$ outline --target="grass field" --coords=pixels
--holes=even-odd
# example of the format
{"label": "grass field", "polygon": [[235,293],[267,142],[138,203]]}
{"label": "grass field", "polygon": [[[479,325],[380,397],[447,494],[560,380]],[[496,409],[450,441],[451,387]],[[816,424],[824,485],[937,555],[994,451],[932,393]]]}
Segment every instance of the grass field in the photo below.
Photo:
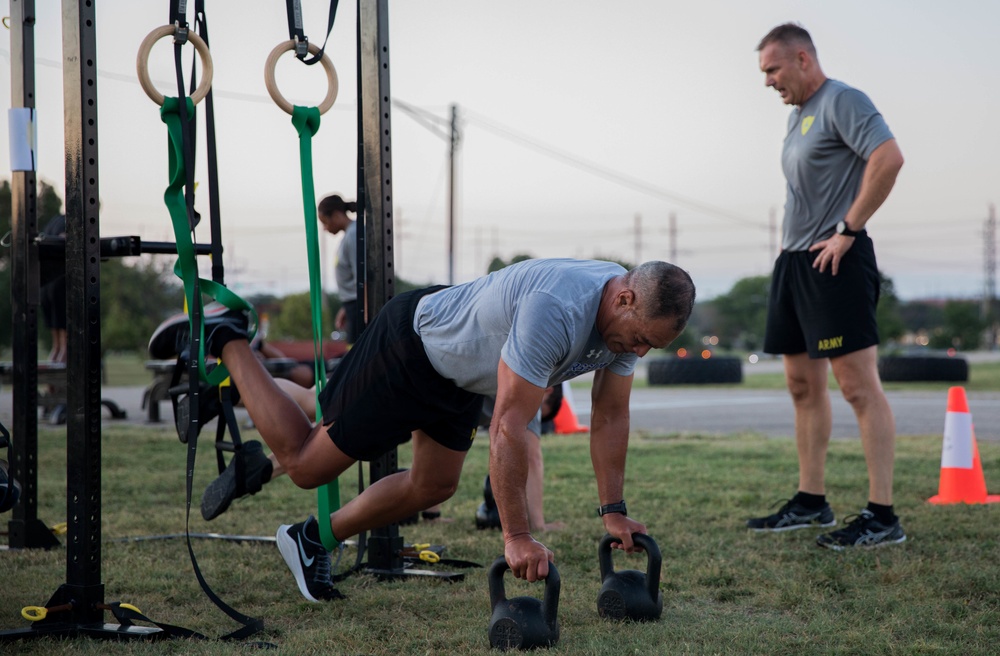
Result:
{"label": "grass field", "polygon": [[[742,433],[716,439],[693,436],[634,439],[629,453],[626,492],[631,514],[645,523],[663,552],[663,617],[651,624],[612,624],[597,617],[596,599],[600,586],[596,548],[604,530],[594,513],[597,498],[585,436],[545,436],[547,519],[564,521],[568,527],[540,538],[555,552],[562,580],[560,607],[561,638],[553,654],[992,654],[1000,643],[1000,569],[995,565],[1000,537],[1000,506],[933,506],[925,500],[937,491],[942,436],[904,436],[899,439],[895,503],[910,539],[904,545],[838,554],[814,546],[815,529],[776,535],[749,534],[743,527],[746,517],[762,513],[794,483],[797,467],[793,441]],[[470,569],[457,584],[425,579],[382,583],[365,574],[352,576],[338,586],[348,599],[315,605],[304,601],[273,544],[196,541],[194,546],[203,572],[215,591],[239,611],[264,619],[266,634],[256,637],[276,645],[286,654],[488,654],[489,603],[485,569]],[[178,533],[184,530],[184,447],[168,429],[115,427],[103,431],[103,531],[102,570],[106,600],[129,602],[157,621],[184,626],[215,638],[237,627],[200,592],[183,540],[121,541],[131,537]],[[446,557],[488,564],[503,551],[499,532],[475,530],[473,520],[488,462],[488,438],[480,437],[470,452],[457,495],[443,507],[451,522],[402,527],[406,541],[447,545]],[[23,628],[22,606],[43,604],[66,578],[65,549],[0,553],[0,629]],[[278,524],[299,521],[315,509],[315,497],[280,479],[209,524],[192,508],[191,530],[272,536]],[[237,643],[178,641],[120,644],[82,639],[67,641],[45,640],[0,646],[0,652],[24,654],[227,654],[253,651]],[[830,447],[828,494],[840,521],[865,503],[866,473],[858,440],[836,440]],[[65,433],[42,431],[39,458],[39,516],[49,524],[65,520]],[[214,457],[206,430],[195,475],[196,497],[214,473]],[[1000,443],[979,444],[988,482],[1000,486]],[[507,577],[507,595],[541,596],[541,589]],[[645,557],[615,555],[616,569],[645,569]],[[356,474],[352,469],[342,487],[350,498]]]}

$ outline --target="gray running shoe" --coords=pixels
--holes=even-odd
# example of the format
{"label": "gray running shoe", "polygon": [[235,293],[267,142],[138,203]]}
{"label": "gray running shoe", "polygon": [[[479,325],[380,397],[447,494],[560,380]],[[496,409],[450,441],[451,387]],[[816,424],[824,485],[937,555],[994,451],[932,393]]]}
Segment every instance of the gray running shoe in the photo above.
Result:
{"label": "gray running shoe", "polygon": [[748,519],[747,528],[756,531],[778,532],[813,527],[830,527],[836,525],[836,520],[829,504],[824,504],[820,509],[809,509],[793,500],[787,500],[776,513],[765,517]]}
{"label": "gray running shoe", "polygon": [[891,524],[887,525],[878,521],[870,510],[864,508],[859,514],[848,517],[846,526],[842,529],[821,535],[817,539],[817,545],[840,552],[848,547],[865,547],[869,548],[880,547],[904,542],[907,538],[898,518]]}

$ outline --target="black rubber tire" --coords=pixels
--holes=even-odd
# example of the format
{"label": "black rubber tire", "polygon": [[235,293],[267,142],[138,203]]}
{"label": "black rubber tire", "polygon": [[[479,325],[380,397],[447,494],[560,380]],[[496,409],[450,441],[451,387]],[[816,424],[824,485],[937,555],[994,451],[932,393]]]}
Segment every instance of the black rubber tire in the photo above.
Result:
{"label": "black rubber tire", "polygon": [[885,382],[912,382],[927,381],[964,382],[968,381],[968,361],[962,357],[893,356],[883,356],[879,358],[878,369],[881,380]]}
{"label": "black rubber tire", "polygon": [[716,356],[708,359],[694,358],[670,358],[651,361],[648,366],[648,385],[714,384],[727,383],[741,383],[743,380],[742,363],[740,358],[733,356]]}

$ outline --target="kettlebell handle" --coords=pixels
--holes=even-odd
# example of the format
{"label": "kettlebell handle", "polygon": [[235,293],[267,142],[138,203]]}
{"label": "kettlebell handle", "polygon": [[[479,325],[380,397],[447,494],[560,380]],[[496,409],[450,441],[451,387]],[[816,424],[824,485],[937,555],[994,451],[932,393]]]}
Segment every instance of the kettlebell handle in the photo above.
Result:
{"label": "kettlebell handle", "polygon": [[[553,562],[549,562],[549,572],[546,578],[543,602],[543,608],[545,623],[551,628],[555,627],[558,619],[558,606],[561,583],[560,576]],[[501,556],[494,561],[488,572],[491,608],[495,608],[500,603],[507,601],[503,579],[504,573],[510,569],[505,557]]]}
{"label": "kettlebell handle", "polygon": [[[655,601],[658,597],[662,560],[662,555],[656,542],[648,535],[640,533],[633,533],[632,538],[634,543],[645,551],[647,555],[647,571],[646,575],[647,591],[651,599]],[[606,580],[614,571],[611,553],[611,544],[616,543],[621,543],[620,539],[607,533],[602,539],[599,545],[599,561],[602,581]]]}

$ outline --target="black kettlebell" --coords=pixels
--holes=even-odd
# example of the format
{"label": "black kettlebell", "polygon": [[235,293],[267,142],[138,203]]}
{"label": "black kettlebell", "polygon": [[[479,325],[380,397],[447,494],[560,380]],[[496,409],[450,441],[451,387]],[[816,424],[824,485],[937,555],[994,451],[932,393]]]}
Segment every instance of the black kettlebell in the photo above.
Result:
{"label": "black kettlebell", "polygon": [[504,557],[499,557],[491,566],[488,573],[490,600],[493,611],[489,628],[490,646],[501,650],[516,649],[529,649],[552,646],[559,640],[559,628],[557,614],[560,589],[560,578],[557,570],[551,562],[545,584],[544,600],[523,596],[507,600],[503,578],[505,572],[510,569]]}
{"label": "black kettlebell", "polygon": [[658,619],[662,612],[663,599],[659,587],[662,559],[660,550],[654,540],[646,534],[635,533],[632,537],[635,544],[643,548],[647,554],[647,570],[645,574],[636,570],[614,571],[612,560],[612,544],[621,541],[607,533],[601,541],[599,547],[599,557],[600,569],[603,584],[597,600],[598,612],[601,617],[616,620],[630,619],[636,621],[649,621]]}

